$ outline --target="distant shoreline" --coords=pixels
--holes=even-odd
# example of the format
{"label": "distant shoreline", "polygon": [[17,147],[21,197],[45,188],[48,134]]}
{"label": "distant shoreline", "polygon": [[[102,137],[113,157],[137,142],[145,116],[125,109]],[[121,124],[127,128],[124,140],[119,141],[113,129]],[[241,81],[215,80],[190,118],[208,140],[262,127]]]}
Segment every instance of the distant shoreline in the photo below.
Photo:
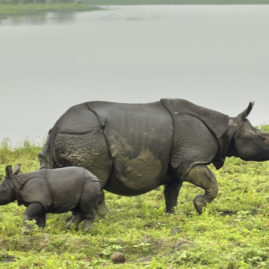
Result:
{"label": "distant shoreline", "polygon": [[237,5],[241,4],[248,5],[262,5],[269,4],[269,0],[84,0],[85,3],[87,3],[100,6],[101,5],[220,5]]}
{"label": "distant shoreline", "polygon": [[75,0],[73,1],[71,0],[64,2],[61,0],[56,0],[54,3],[50,0],[17,0],[19,1],[11,0],[0,0],[0,18],[11,16],[28,15],[51,12],[74,12],[89,11],[98,10],[102,9],[102,6],[111,6],[124,5],[128,6],[133,5],[196,5],[265,5],[269,4],[269,0],[256,0],[258,1],[250,0],[195,0]]}
{"label": "distant shoreline", "polygon": [[85,3],[33,3],[21,4],[23,3],[15,4],[2,4],[0,1],[0,18],[3,18],[11,16],[29,15],[40,14],[51,12],[75,12],[88,11],[99,10],[102,8]]}

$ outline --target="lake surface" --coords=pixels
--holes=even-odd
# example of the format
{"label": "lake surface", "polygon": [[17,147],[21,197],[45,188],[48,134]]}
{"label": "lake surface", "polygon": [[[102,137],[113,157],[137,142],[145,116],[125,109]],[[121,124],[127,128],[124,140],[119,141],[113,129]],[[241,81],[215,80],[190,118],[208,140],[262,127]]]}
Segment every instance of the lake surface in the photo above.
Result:
{"label": "lake surface", "polygon": [[104,100],[126,102],[151,102],[163,97],[188,99],[200,105],[206,106],[232,116],[236,115],[246,107],[249,101],[255,101],[256,105],[250,117],[251,121],[255,124],[269,123],[269,6],[179,6],[123,6],[109,7],[105,10],[88,12],[63,14],[49,14],[27,17],[16,17],[0,20],[0,138],[9,137],[14,141],[21,141],[27,137],[31,139],[43,138],[59,116],[71,105],[90,100]]}

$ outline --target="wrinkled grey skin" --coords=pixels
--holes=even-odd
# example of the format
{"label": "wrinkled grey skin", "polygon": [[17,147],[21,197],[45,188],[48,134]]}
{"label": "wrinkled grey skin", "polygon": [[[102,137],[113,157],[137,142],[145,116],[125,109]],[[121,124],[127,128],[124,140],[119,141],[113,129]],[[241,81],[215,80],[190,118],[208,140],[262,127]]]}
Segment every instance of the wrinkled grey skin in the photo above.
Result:
{"label": "wrinkled grey skin", "polygon": [[138,195],[149,191],[161,185],[165,185],[164,193],[167,212],[171,213],[177,204],[177,197],[183,181],[189,182],[204,189],[205,193],[194,198],[194,205],[198,213],[202,213],[202,208],[216,197],[218,192],[218,185],[216,179],[207,166],[212,162],[217,169],[222,168],[226,157],[235,156],[245,160],[264,161],[269,159],[269,134],[254,128],[246,118],[252,109],[253,102],[238,116],[232,118],[218,112],[201,107],[181,99],[163,99],[158,102],[147,104],[124,104],[105,102],[88,102],[72,107],[58,120],[50,131],[47,141],[39,155],[41,168],[53,168],[74,165],[84,167],[94,173],[101,181],[102,188],[111,192],[121,195]]}
{"label": "wrinkled grey skin", "polygon": [[73,221],[77,229],[80,222],[84,220],[83,230],[88,230],[96,214],[96,209],[101,200],[101,187],[100,182],[95,176],[85,169],[80,167],[72,167],[56,169],[44,169],[34,172],[18,175],[20,169],[20,165],[16,165],[13,171],[10,165],[6,167],[6,175],[0,187],[0,205],[4,205],[17,200],[19,205],[24,204],[27,208],[24,214],[24,226],[28,227],[26,221],[35,219],[37,224],[41,227],[45,227],[46,221],[46,213],[61,213],[69,211],[73,211],[73,218],[68,222],[68,227]]}

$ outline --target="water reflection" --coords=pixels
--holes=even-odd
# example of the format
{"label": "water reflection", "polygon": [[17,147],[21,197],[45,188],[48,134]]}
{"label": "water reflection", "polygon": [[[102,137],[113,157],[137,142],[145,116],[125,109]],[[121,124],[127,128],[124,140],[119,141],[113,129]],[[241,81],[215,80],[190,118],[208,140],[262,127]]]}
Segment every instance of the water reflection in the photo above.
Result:
{"label": "water reflection", "polygon": [[29,15],[11,16],[4,18],[0,18],[0,25],[20,25],[22,24],[39,25],[51,23],[69,23],[75,20],[78,12],[46,12],[48,13],[44,13]]}
{"label": "water reflection", "polygon": [[76,18],[76,16],[77,12],[60,12],[56,13],[51,13],[50,16],[51,14],[50,21],[52,21],[58,23],[65,23],[74,21]]}

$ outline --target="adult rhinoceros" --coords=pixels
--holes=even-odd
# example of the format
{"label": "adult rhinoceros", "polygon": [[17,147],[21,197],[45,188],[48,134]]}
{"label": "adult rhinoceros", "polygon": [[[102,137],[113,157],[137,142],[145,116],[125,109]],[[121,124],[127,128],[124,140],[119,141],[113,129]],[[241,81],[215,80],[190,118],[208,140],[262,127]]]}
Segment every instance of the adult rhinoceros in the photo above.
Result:
{"label": "adult rhinoceros", "polygon": [[198,106],[185,100],[177,99],[163,99],[157,102],[146,104],[126,104],[106,102],[87,102],[72,107],[63,114],[50,131],[47,142],[39,155],[41,167],[50,168],[69,166],[81,166],[88,169],[101,180],[102,188],[111,192],[121,195],[137,195],[145,193],[161,185],[165,185],[164,192],[167,212],[173,212],[173,208],[177,205],[177,197],[183,181],[187,181],[204,189],[206,194],[196,196],[194,203],[196,210],[201,213],[203,207],[217,196],[218,190],[217,180],[207,166],[212,162],[218,170],[222,167],[227,156],[235,156],[245,160],[264,161],[269,159],[269,134],[254,128],[246,118],[253,108],[253,102],[241,113],[237,117],[231,118],[221,113]]}

